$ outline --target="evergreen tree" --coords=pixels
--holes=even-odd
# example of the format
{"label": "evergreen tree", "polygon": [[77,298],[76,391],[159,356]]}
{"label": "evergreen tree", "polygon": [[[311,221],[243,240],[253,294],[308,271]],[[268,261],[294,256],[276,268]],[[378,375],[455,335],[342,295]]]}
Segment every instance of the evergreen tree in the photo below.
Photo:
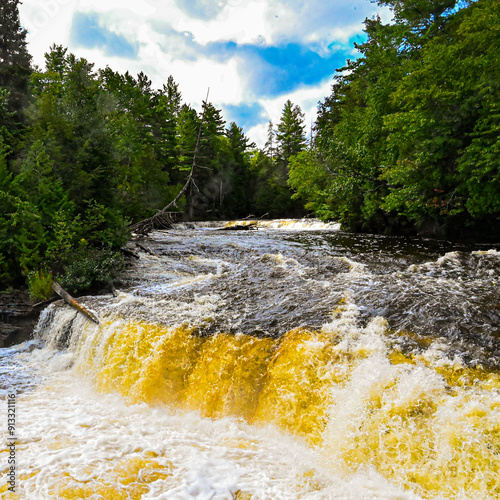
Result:
{"label": "evergreen tree", "polygon": [[304,119],[304,115],[298,105],[293,105],[291,101],[287,100],[283,109],[280,121],[277,127],[276,137],[278,153],[280,162],[287,164],[291,156],[297,154],[305,148],[306,144],[305,128]]}
{"label": "evergreen tree", "polygon": [[[25,32],[18,27],[17,1],[2,2],[2,30],[10,25],[12,37],[2,37],[0,117],[4,126],[0,134],[0,275],[4,288],[26,281],[39,299],[51,290],[50,283],[53,276],[75,293],[108,282],[120,260],[117,251],[128,237],[127,223],[148,218],[175,198],[182,186],[190,186],[179,202],[179,209],[187,209],[190,218],[245,217],[255,206],[274,217],[290,215],[290,192],[286,185],[286,168],[282,176],[277,168],[278,144],[273,138],[271,159],[259,153],[252,159],[249,149],[254,147],[235,122],[226,130],[221,112],[208,102],[203,102],[203,117],[183,102],[179,88],[171,76],[160,90],[153,89],[151,80],[143,72],[134,77],[127,72],[123,75],[108,68],[95,72],[93,64],[68,52],[65,47],[53,45],[45,57],[46,67],[30,74],[30,103],[23,107],[20,90],[29,73],[29,56],[25,50]],[[22,113],[26,120],[21,142],[13,139],[16,122]],[[9,41],[18,45],[17,49],[3,50]],[[194,162],[193,182],[185,184]]]}
{"label": "evergreen tree", "polygon": [[49,156],[54,162],[53,168],[79,209],[84,210],[88,200],[92,199],[107,206],[112,206],[115,202],[117,177],[113,146],[106,119],[102,111],[101,93],[97,76],[93,69],[93,65],[83,58],[79,59],[59,47],[51,47],[51,53],[45,55],[48,69],[44,72],[34,73],[32,78],[34,101],[28,110],[28,114],[31,126],[26,138],[28,146],[39,140],[43,140]]}
{"label": "evergreen tree", "polygon": [[313,150],[292,157],[290,167],[290,184],[301,198],[320,216],[340,220],[350,229],[384,231],[418,231],[434,235],[457,235],[487,227],[490,233],[500,226],[500,182],[498,137],[500,101],[498,79],[500,72],[498,53],[500,46],[496,28],[500,23],[500,0],[481,0],[457,3],[453,0],[381,0],[381,4],[390,5],[396,15],[392,24],[383,24],[379,18],[365,21],[368,42],[357,46],[361,56],[340,70],[330,96],[320,104]]}
{"label": "evergreen tree", "polygon": [[273,122],[269,121],[267,129],[267,138],[266,142],[264,146],[264,151],[271,160],[272,162],[276,158],[277,154],[276,153],[276,131],[275,133]]}
{"label": "evergreen tree", "polygon": [[226,151],[224,165],[224,171],[226,175],[226,181],[225,188],[222,193],[223,197],[223,202],[220,210],[224,218],[235,218],[247,216],[250,212],[250,170],[249,172],[250,161],[248,150],[255,147],[254,143],[250,144],[241,127],[238,127],[236,123],[232,122],[225,133],[226,139]]}
{"label": "evergreen tree", "polygon": [[172,76],[169,76],[167,82],[157,94],[155,108],[155,119],[159,142],[159,149],[158,147],[159,158],[164,170],[168,171],[170,176],[174,175],[175,169],[178,162],[178,158],[176,146],[176,138],[177,122],[181,111],[182,103],[182,95],[179,89],[179,85],[175,82]]}
{"label": "evergreen tree", "polygon": [[182,95],[179,89],[179,85],[175,81],[171,74],[167,80],[167,84],[162,87],[161,95],[165,97],[165,105],[168,110],[170,115],[176,117],[179,115],[182,105]]}
{"label": "evergreen tree", "polygon": [[222,141],[224,137],[224,121],[220,110],[214,107],[212,103],[204,101],[202,113],[203,118],[201,139],[198,154],[196,160],[196,167],[194,179],[187,194],[189,218],[206,218],[214,216],[216,207],[221,204],[227,179],[224,172],[221,154],[223,145]]}
{"label": "evergreen tree", "polygon": [[[405,62],[405,74],[392,95],[401,105],[400,111],[385,120],[391,154],[387,160],[381,177],[388,182],[389,192],[381,207],[407,217],[421,227],[430,229],[440,235],[448,233],[457,234],[468,227],[479,227],[483,224],[489,228],[500,227],[500,179],[498,142],[500,94],[497,80],[500,70],[498,51],[500,47],[494,28],[500,21],[500,1],[479,1],[453,14],[438,18],[442,29],[422,44],[420,60]],[[432,21],[437,15],[431,14]]]}
{"label": "evergreen tree", "polygon": [[288,169],[290,159],[304,149],[306,144],[304,115],[298,105],[293,105],[289,99],[285,104],[276,131],[272,128],[272,122],[269,122],[268,131],[268,139],[266,146],[269,161],[265,161],[260,155],[254,165],[260,165],[258,172],[260,179],[259,185],[255,193],[256,211],[261,212],[264,204],[268,203],[268,212],[271,217],[284,217],[302,215],[301,203],[292,200],[292,193],[288,185],[289,174]]}
{"label": "evergreen tree", "polygon": [[[177,174],[174,178],[178,184],[180,189],[184,184],[192,168],[200,123],[197,112],[187,104],[183,104],[177,118],[176,129],[176,143],[177,163],[175,167]],[[197,185],[191,182],[184,200],[184,204],[187,199],[192,200],[194,195],[192,190],[198,190]],[[190,211],[189,217],[194,216],[193,211],[193,203],[188,204]],[[185,208],[181,202],[178,208],[183,209]]]}
{"label": "evergreen tree", "polygon": [[31,71],[31,57],[27,51],[26,30],[22,28],[20,24],[18,8],[19,0],[3,0],[0,3],[0,89],[6,89],[10,92],[8,103],[8,108],[10,112],[14,112],[16,121],[20,121],[22,117],[22,108],[27,104],[29,78]]}

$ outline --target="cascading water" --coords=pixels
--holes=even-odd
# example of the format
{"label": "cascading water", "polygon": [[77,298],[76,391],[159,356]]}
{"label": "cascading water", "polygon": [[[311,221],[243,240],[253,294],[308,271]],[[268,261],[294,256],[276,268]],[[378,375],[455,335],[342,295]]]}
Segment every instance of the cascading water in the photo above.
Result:
{"label": "cascading water", "polygon": [[[172,230],[155,233],[141,245],[149,250],[127,272],[118,296],[89,297],[81,300],[101,318],[98,326],[60,302],[43,311],[32,341],[1,351],[0,379],[4,395],[16,393],[16,492],[8,491],[8,446],[0,453],[2,498],[207,499],[491,499],[500,498],[500,350],[498,340],[500,321],[500,253],[495,249],[405,238],[345,234],[333,226],[311,221],[268,221],[252,231],[218,231],[217,224],[180,225]],[[7,435],[7,410],[0,422]]]}

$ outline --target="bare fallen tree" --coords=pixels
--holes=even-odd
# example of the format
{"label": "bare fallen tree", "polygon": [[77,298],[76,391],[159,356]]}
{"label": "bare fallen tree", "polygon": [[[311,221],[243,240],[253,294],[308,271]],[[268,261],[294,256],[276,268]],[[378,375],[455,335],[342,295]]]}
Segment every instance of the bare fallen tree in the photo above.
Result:
{"label": "bare fallen tree", "polygon": [[81,313],[96,324],[99,324],[99,319],[88,309],[82,304],[72,297],[67,291],[62,288],[60,284],[54,281],[52,285],[53,290],[69,305]]}
{"label": "bare fallen tree", "polygon": [[[199,150],[201,140],[202,130],[205,118],[205,113],[206,107],[204,107],[198,133],[190,172],[184,185],[173,201],[152,216],[130,226],[131,232],[142,235],[146,235],[155,229],[165,229],[170,228],[175,221],[175,217],[180,212],[176,212],[169,210],[173,207],[177,207],[177,203],[188,189],[190,187],[196,186],[194,179],[194,175],[196,164],[197,155]],[[208,98],[210,89],[208,89],[205,102],[208,102]]]}

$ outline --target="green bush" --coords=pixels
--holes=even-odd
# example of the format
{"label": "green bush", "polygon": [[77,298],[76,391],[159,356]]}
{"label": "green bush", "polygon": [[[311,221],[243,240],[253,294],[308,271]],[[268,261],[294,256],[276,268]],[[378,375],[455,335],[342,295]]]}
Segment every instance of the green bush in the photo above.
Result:
{"label": "green bush", "polygon": [[52,285],[52,276],[49,271],[43,270],[37,270],[29,273],[27,279],[30,297],[34,300],[46,300],[50,298],[53,294]]}
{"label": "green bush", "polygon": [[109,248],[103,249],[90,248],[92,249],[81,248],[71,263],[65,267],[64,274],[58,276],[59,284],[74,293],[86,291],[94,287],[101,287],[109,285],[113,282],[124,267],[124,262],[122,254]]}

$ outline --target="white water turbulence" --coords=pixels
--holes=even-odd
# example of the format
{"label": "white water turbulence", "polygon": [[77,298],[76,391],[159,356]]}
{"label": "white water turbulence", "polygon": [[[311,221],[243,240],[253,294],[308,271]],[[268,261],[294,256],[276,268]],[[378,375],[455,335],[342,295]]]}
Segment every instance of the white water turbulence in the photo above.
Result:
{"label": "white water turbulence", "polygon": [[230,223],[180,225],[137,242],[140,259],[131,262],[117,294],[79,299],[101,319],[98,326],[59,301],[43,310],[32,341],[0,351],[0,379],[3,409],[0,418],[3,435],[8,436],[7,410],[12,393],[15,397],[15,491],[9,491],[9,446],[4,445],[0,455],[1,499],[196,499],[200,500],[391,499],[500,499],[500,352],[498,344],[500,321],[500,254],[497,249],[405,238],[349,234],[315,221],[267,221],[243,232],[239,220],[232,231]]}

